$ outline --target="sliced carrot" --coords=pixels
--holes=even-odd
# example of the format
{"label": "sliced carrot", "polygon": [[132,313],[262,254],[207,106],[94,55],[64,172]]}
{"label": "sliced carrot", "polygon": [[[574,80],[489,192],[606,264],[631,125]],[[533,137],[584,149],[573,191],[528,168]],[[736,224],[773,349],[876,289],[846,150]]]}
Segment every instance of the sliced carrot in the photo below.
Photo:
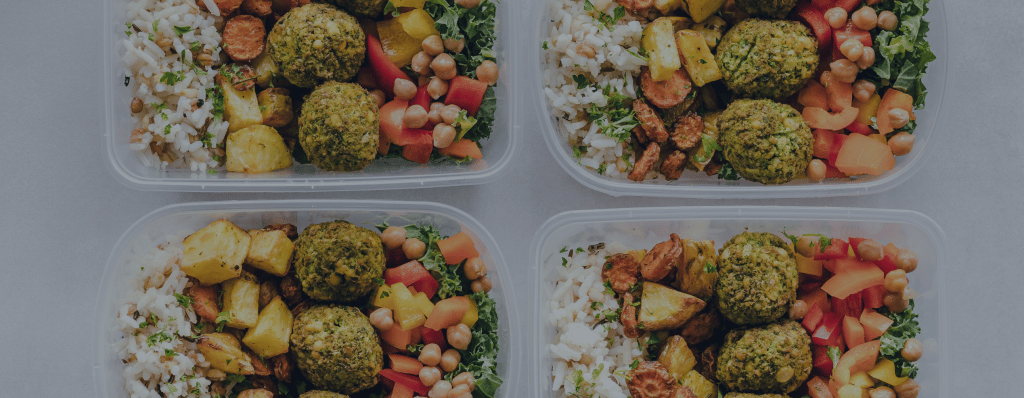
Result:
{"label": "sliced carrot", "polygon": [[821,80],[824,82],[829,106],[828,108],[833,112],[839,112],[852,106],[853,94],[852,84],[839,81],[830,70],[822,73]]}
{"label": "sliced carrot", "polygon": [[388,354],[391,361],[391,368],[397,372],[407,374],[418,375],[423,366],[423,365],[418,359],[398,354]]}
{"label": "sliced carrot", "polygon": [[381,340],[396,348],[403,349],[412,343],[412,330],[404,330],[396,324],[391,328],[385,331],[380,331]]}
{"label": "sliced carrot", "polygon": [[852,258],[841,258],[835,260],[837,265],[838,273],[832,277],[822,286],[822,290],[834,297],[841,299],[845,299],[850,295],[861,291],[869,287],[882,284],[884,280],[884,273],[875,264],[867,262],[862,262]]}
{"label": "sliced carrot", "polygon": [[459,232],[451,237],[437,241],[438,247],[447,264],[458,264],[469,258],[475,257],[479,257],[479,253],[476,248],[471,238],[463,232]]}
{"label": "sliced carrot", "polygon": [[468,157],[475,160],[478,159],[482,159],[482,153],[476,142],[464,138],[454,142],[445,148],[441,148],[437,151],[443,155],[459,159],[464,159]]}
{"label": "sliced carrot", "polygon": [[908,112],[911,120],[917,119],[913,112],[913,97],[896,89],[888,89],[879,104],[877,112],[876,123],[878,129],[881,134],[887,134],[895,130],[888,116],[889,111],[893,109],[902,109]]}
{"label": "sliced carrot", "polygon": [[433,330],[440,330],[459,323],[469,309],[471,300],[465,296],[458,296],[442,300],[435,304],[424,326]]}
{"label": "sliced carrot", "polygon": [[879,175],[894,168],[895,164],[895,156],[888,145],[884,145],[877,140],[861,134],[851,134],[841,148],[835,161],[835,167],[847,175],[858,175],[862,174]]}
{"label": "sliced carrot", "polygon": [[835,367],[832,377],[841,385],[849,384],[850,376],[855,373],[872,369],[878,357],[880,346],[880,340],[873,340],[853,347],[841,356]]}
{"label": "sliced carrot", "polygon": [[865,335],[865,339],[869,341],[876,339],[884,334],[893,322],[891,319],[878,313],[872,309],[865,308],[860,317],[860,321],[864,329]]}
{"label": "sliced carrot", "polygon": [[845,316],[843,323],[843,330],[844,338],[848,345],[853,346],[857,346],[865,342],[865,338],[864,329],[860,322],[857,318],[850,316]]}
{"label": "sliced carrot", "polygon": [[828,97],[825,86],[823,86],[815,80],[810,80],[805,88],[800,91],[797,102],[806,107],[811,107],[828,108]]}
{"label": "sliced carrot", "polygon": [[851,106],[844,108],[840,113],[829,113],[826,109],[815,107],[805,107],[802,113],[802,115],[810,128],[814,129],[841,130],[855,121],[859,113],[859,109]]}

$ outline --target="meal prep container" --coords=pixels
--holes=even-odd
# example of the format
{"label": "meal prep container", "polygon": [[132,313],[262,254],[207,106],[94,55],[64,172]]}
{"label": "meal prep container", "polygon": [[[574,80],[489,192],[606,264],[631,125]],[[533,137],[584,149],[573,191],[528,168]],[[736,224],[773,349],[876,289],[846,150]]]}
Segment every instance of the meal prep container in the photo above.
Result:
{"label": "meal prep container", "polygon": [[928,217],[913,211],[839,208],[789,207],[679,207],[674,208],[636,208],[565,212],[550,218],[536,234],[530,249],[532,265],[536,268],[537,289],[534,295],[535,327],[531,348],[535,356],[531,382],[535,389],[534,396],[540,398],[557,396],[552,387],[552,359],[549,347],[555,340],[555,330],[548,320],[550,298],[554,290],[563,254],[558,252],[564,247],[573,248],[604,242],[621,242],[630,247],[649,249],[658,243],[667,240],[670,233],[678,233],[682,238],[714,240],[718,249],[730,238],[748,229],[753,232],[773,232],[781,237],[783,232],[820,233],[837,237],[870,237],[885,243],[891,242],[897,246],[911,248],[919,256],[919,266],[910,276],[910,286],[922,295],[914,300],[922,331],[918,337],[924,344],[924,355],[917,363],[920,368],[916,381],[921,384],[921,397],[948,398],[949,354],[949,335],[947,331],[946,290],[944,278],[947,241],[941,229]]}
{"label": "meal prep container", "polygon": [[128,278],[137,266],[133,259],[167,240],[166,235],[182,232],[191,233],[218,219],[227,219],[246,229],[277,223],[292,223],[302,229],[313,223],[344,219],[367,229],[387,220],[390,224],[428,222],[438,227],[442,235],[453,235],[461,231],[470,236],[488,267],[493,287],[490,293],[496,302],[499,316],[499,337],[498,374],[505,380],[495,397],[519,397],[519,369],[523,368],[522,349],[518,349],[522,333],[512,327],[519,324],[513,288],[509,286],[509,271],[494,239],[480,223],[466,213],[445,205],[424,202],[291,200],[287,201],[247,201],[207,202],[172,205],[154,211],[133,224],[117,242],[106,264],[96,303],[96,322],[93,326],[94,356],[92,364],[96,397],[126,397],[122,365],[111,345],[124,336],[115,326],[117,313],[126,295]]}
{"label": "meal prep container", "polygon": [[513,11],[511,1],[498,1],[498,33],[495,47],[501,78],[495,92],[498,104],[491,138],[482,142],[483,159],[462,165],[449,161],[441,165],[422,165],[403,159],[378,159],[361,172],[325,172],[311,165],[295,165],[291,168],[260,174],[229,173],[222,170],[215,174],[186,170],[159,170],[144,166],[128,145],[130,133],[136,126],[129,107],[133,97],[130,89],[124,85],[125,76],[122,56],[125,50],[122,43],[128,0],[104,0],[104,54],[106,121],[103,142],[107,165],[115,179],[134,189],[157,191],[195,191],[218,192],[260,191],[268,192],[323,191],[347,191],[422,188],[482,184],[494,181],[502,175],[518,154],[522,140],[521,131],[515,127],[520,90],[510,77],[510,73],[518,68],[517,46],[513,45],[513,31],[518,13]]}
{"label": "meal prep container", "polygon": [[946,137],[939,119],[944,118],[943,107],[946,95],[948,49],[947,24],[944,1],[936,0],[929,2],[930,9],[924,18],[931,23],[927,38],[937,59],[930,64],[923,81],[928,90],[925,108],[915,112],[918,124],[914,148],[910,154],[896,158],[896,168],[880,176],[860,176],[851,181],[827,180],[821,183],[811,183],[805,178],[782,185],[764,185],[744,180],[736,181],[719,180],[717,176],[707,176],[701,172],[685,171],[680,179],[672,182],[634,182],[627,179],[613,179],[581,166],[573,156],[572,149],[556,126],[549,100],[544,91],[545,61],[541,44],[546,38],[550,29],[550,0],[529,0],[524,21],[530,25],[521,39],[522,53],[526,58],[523,75],[524,83],[528,88],[527,98],[534,103],[545,142],[558,164],[575,179],[587,187],[614,196],[680,197],[713,199],[722,198],[751,199],[821,197],[863,195],[881,192],[892,188],[909,179],[922,166],[936,141]]}

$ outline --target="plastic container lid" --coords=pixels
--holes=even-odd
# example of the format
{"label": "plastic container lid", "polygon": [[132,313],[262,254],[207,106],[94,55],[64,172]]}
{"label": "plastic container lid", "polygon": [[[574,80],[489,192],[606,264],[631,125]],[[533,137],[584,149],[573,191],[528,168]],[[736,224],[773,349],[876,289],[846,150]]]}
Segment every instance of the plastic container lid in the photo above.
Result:
{"label": "plastic container lid", "polygon": [[944,1],[938,0],[929,2],[930,9],[925,19],[931,23],[927,38],[937,59],[929,64],[924,80],[928,93],[925,110],[915,111],[918,123],[914,148],[910,154],[898,157],[894,169],[880,176],[860,176],[853,180],[827,180],[821,183],[811,183],[805,178],[781,185],[765,185],[744,180],[728,181],[687,170],[678,181],[668,182],[647,181],[639,183],[624,179],[615,179],[601,175],[580,165],[573,157],[573,151],[556,126],[549,100],[544,92],[543,79],[545,68],[542,45],[551,29],[550,0],[529,0],[525,22],[533,24],[526,30],[521,45],[525,47],[521,52],[525,57],[524,80],[529,88],[526,94],[533,103],[538,115],[549,115],[541,118],[541,134],[558,164],[575,179],[587,187],[614,196],[634,196],[749,199],[780,198],[823,197],[873,194],[890,189],[909,179],[923,165],[935,141],[944,137],[939,118],[945,118],[943,110],[946,94],[948,52],[947,23]]}
{"label": "plastic container lid", "polygon": [[124,36],[127,0],[104,0],[104,31],[103,35],[106,114],[107,127],[103,135],[103,143],[107,166],[118,181],[134,189],[158,191],[196,191],[219,192],[260,191],[268,192],[376,190],[437,187],[482,184],[498,179],[517,155],[522,145],[522,133],[515,126],[520,88],[513,84],[508,74],[518,68],[517,46],[513,45],[513,30],[517,25],[511,2],[498,1],[496,50],[501,79],[495,91],[498,103],[492,135],[482,143],[483,159],[460,165],[450,161],[437,165],[420,165],[404,159],[379,159],[360,172],[324,172],[311,165],[296,165],[288,169],[260,174],[229,173],[222,170],[214,175],[186,170],[159,170],[144,166],[128,145],[129,135],[136,126],[129,107],[133,95],[125,83],[124,66],[121,58],[125,50],[121,40]]}
{"label": "plastic container lid", "polygon": [[301,229],[310,224],[343,219],[368,229],[386,220],[392,224],[425,222],[438,227],[443,236],[464,232],[473,240],[488,268],[493,287],[489,294],[494,298],[499,316],[499,337],[498,374],[505,380],[495,397],[519,397],[519,369],[523,368],[522,350],[518,349],[523,329],[511,327],[519,324],[514,289],[509,286],[509,270],[494,239],[479,222],[467,214],[449,206],[426,202],[290,200],[286,201],[251,201],[205,202],[167,206],[151,212],[132,225],[117,242],[105,267],[96,303],[95,323],[93,327],[94,357],[92,364],[96,397],[127,397],[122,374],[124,367],[111,345],[124,336],[115,326],[116,316],[127,291],[127,270],[139,266],[132,262],[138,255],[166,241],[167,234],[197,231],[216,219],[227,219],[246,229],[278,223],[293,223]]}
{"label": "plastic container lid", "polygon": [[530,249],[532,265],[536,268],[536,301],[533,307],[536,314],[531,348],[534,354],[532,380],[535,398],[559,396],[552,388],[552,359],[549,345],[555,342],[555,330],[548,320],[550,311],[549,302],[558,278],[557,271],[561,266],[562,248],[586,247],[592,244],[617,241],[631,247],[648,249],[657,243],[667,240],[669,234],[675,232],[685,239],[715,240],[717,249],[731,237],[748,229],[754,232],[771,232],[781,236],[782,232],[820,233],[837,237],[870,237],[882,242],[913,249],[919,258],[919,266],[909,277],[911,287],[922,294],[915,301],[915,312],[919,314],[921,332],[918,337],[924,344],[924,355],[917,363],[920,368],[916,381],[921,385],[921,396],[946,398],[948,394],[949,354],[950,339],[947,329],[946,288],[944,279],[947,241],[940,227],[928,217],[913,211],[839,208],[790,207],[680,207],[676,208],[643,208],[576,211],[558,214],[543,224],[535,236]]}

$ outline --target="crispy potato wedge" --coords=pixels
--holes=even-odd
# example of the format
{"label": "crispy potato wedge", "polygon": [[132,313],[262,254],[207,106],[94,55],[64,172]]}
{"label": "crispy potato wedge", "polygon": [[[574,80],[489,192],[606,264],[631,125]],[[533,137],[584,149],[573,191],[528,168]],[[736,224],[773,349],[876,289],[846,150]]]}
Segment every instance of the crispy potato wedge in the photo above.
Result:
{"label": "crispy potato wedge", "polygon": [[708,398],[717,397],[718,390],[717,385],[703,377],[697,370],[690,370],[682,380],[682,385],[690,388],[690,389],[697,398]]}
{"label": "crispy potato wedge", "polygon": [[272,127],[261,125],[253,125],[228,135],[226,142],[226,159],[225,166],[228,171],[248,173],[262,173],[292,166],[292,158],[291,153],[280,134]]}
{"label": "crispy potato wedge", "polygon": [[711,298],[718,275],[717,268],[717,257],[714,241],[695,241],[684,238],[683,242],[684,250],[683,261],[679,265],[676,282],[677,288],[683,292],[697,297],[706,300]]}
{"label": "crispy potato wedge", "polygon": [[224,292],[223,301],[224,307],[222,312],[228,312],[231,318],[226,323],[227,326],[240,329],[250,328],[256,326],[258,319],[259,281],[253,274],[243,271],[242,275],[237,278],[231,279],[222,283],[222,287]]}
{"label": "crispy potato wedge", "polygon": [[250,375],[254,373],[254,368],[246,353],[242,351],[239,342],[233,335],[226,333],[208,333],[200,336],[196,341],[197,347],[203,355],[206,361],[210,362],[212,368],[218,369],[227,373],[246,375]]}
{"label": "crispy potato wedge", "polygon": [[216,220],[183,240],[183,257],[181,261],[181,269],[186,275],[196,278],[202,285],[210,285],[240,276],[242,272],[241,266],[248,250],[249,244],[251,239],[247,232],[227,220]]}
{"label": "crispy potato wedge", "polygon": [[223,91],[224,99],[224,118],[229,124],[228,133],[233,133],[250,126],[262,123],[263,119],[262,115],[259,109],[258,99],[254,88],[250,88],[244,91],[236,90],[229,79],[222,79],[220,84]]}
{"label": "crispy potato wedge", "polygon": [[675,71],[681,67],[677,44],[673,36],[675,32],[674,21],[669,17],[661,17],[648,25],[644,30],[641,44],[648,54],[649,58],[649,66],[653,80],[658,82],[670,79]]}
{"label": "crispy potato wedge", "polygon": [[289,339],[293,318],[289,309],[280,297],[275,297],[259,314],[256,326],[249,329],[242,339],[243,343],[261,357],[268,358],[288,352],[289,346]]}
{"label": "crispy potato wedge", "polygon": [[643,291],[638,316],[638,320],[645,330],[650,331],[666,330],[677,328],[683,325],[695,314],[704,308],[705,302],[699,298],[653,282],[644,282]]}
{"label": "crispy potato wedge", "polygon": [[693,369],[696,364],[696,358],[688,346],[685,340],[680,336],[672,336],[665,345],[658,357],[658,361],[668,370],[673,380],[673,384],[679,382]]}
{"label": "crispy potato wedge", "polygon": [[241,391],[238,396],[238,398],[274,398],[274,393],[265,389],[259,388],[257,389],[252,389]]}
{"label": "crispy potato wedge", "polygon": [[694,84],[701,87],[711,82],[722,79],[722,75],[717,63],[707,44],[703,35],[693,30],[679,30],[675,35],[677,46],[682,63]]}
{"label": "crispy potato wedge", "polygon": [[708,18],[721,8],[726,2],[726,0],[684,0],[684,7],[688,14],[692,17],[695,22],[701,22]]}
{"label": "crispy potato wedge", "polygon": [[244,263],[278,276],[284,276],[289,272],[291,258],[294,251],[294,244],[284,230],[272,230],[265,229],[249,231],[251,240]]}

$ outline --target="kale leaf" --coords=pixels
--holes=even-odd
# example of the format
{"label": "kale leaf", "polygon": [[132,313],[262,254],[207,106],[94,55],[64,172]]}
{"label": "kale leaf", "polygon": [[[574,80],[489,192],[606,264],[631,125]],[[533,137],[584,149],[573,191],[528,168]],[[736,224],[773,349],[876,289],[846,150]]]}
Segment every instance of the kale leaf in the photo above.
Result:
{"label": "kale leaf", "polygon": [[476,387],[472,394],[474,398],[493,398],[503,381],[496,373],[497,357],[499,350],[498,341],[498,319],[495,301],[487,293],[481,292],[473,293],[470,297],[477,305],[479,318],[471,330],[472,334],[472,340],[466,350],[460,350],[461,362],[455,371],[448,373],[447,379],[466,371],[471,372],[476,380]]}
{"label": "kale leaf", "polygon": [[922,82],[922,78],[927,68],[927,64],[936,59],[926,39],[930,24],[922,17],[928,12],[927,0],[896,0],[876,5],[876,12],[891,11],[899,18],[899,26],[895,31],[875,30],[874,47],[877,57],[875,65],[864,72],[867,78],[881,82],[883,86],[889,86],[913,96],[915,109],[922,109],[925,104],[926,88]]}
{"label": "kale leaf", "polygon": [[893,323],[880,338],[880,354],[894,363],[897,376],[915,378],[918,370],[917,365],[903,358],[901,352],[907,340],[916,337],[921,330],[917,320],[918,315],[913,312],[915,301],[911,300],[907,310],[897,313],[892,313],[884,307],[880,309],[879,313],[893,320]]}

